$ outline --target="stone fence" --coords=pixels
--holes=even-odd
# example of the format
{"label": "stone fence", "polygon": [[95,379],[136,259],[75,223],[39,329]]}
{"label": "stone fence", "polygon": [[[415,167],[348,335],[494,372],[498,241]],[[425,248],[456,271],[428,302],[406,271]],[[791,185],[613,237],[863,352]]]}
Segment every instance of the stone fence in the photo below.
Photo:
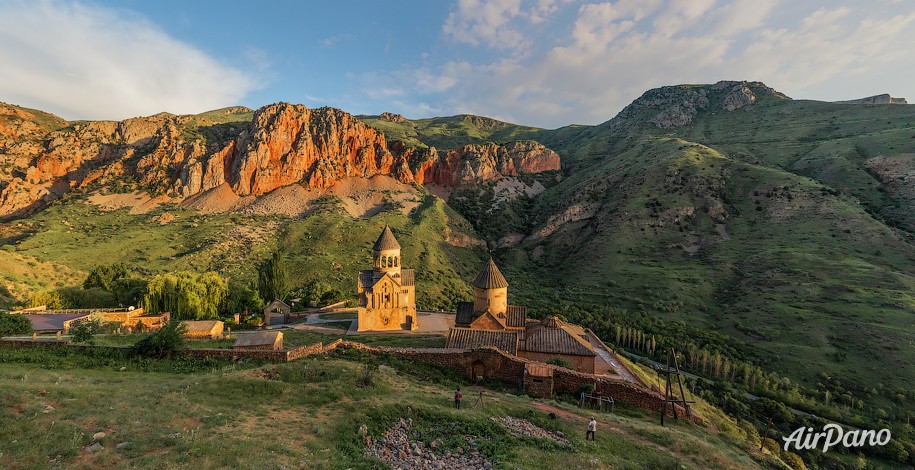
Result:
{"label": "stone fence", "polygon": [[[370,353],[395,356],[447,369],[459,371],[472,379],[482,377],[494,379],[524,388],[525,366],[530,363],[542,364],[536,362],[510,355],[496,348],[464,349],[371,347],[363,344],[338,340],[324,347],[324,352],[339,348],[345,348],[365,351]],[[619,378],[582,373],[556,366],[548,365],[552,370],[552,391],[577,395],[583,391],[587,391],[612,398],[616,401],[651,411],[661,411],[664,398],[661,393]],[[682,407],[677,406],[677,414],[684,415]],[[538,395],[532,390],[526,390],[529,394]],[[667,414],[672,415],[672,408]]]}
{"label": "stone fence", "polygon": [[[494,379],[524,389],[526,364],[544,365],[540,363],[510,355],[496,348],[463,349],[374,347],[338,339],[326,345],[321,343],[284,350],[184,349],[180,354],[186,357],[205,359],[236,360],[242,359],[261,360],[273,362],[286,362],[317,354],[323,354],[339,348],[358,350],[374,354],[398,357],[435,366],[444,369],[457,371],[472,379],[479,377]],[[616,401],[651,411],[660,411],[664,399],[661,393],[618,378],[582,373],[556,366],[545,365],[552,369],[552,391],[577,395],[584,390],[612,398]],[[28,348],[39,347],[73,347],[88,348],[92,346],[70,344],[65,341],[39,341],[8,339],[0,339],[0,347]],[[98,348],[123,349],[126,346],[94,346]],[[525,390],[532,395],[545,395],[538,390]],[[683,408],[677,407],[679,414]]]}

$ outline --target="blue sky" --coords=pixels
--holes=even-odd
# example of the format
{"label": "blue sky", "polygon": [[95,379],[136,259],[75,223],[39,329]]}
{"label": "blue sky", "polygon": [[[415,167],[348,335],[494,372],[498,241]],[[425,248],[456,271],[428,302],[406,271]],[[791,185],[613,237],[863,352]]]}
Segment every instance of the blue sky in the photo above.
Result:
{"label": "blue sky", "polygon": [[759,80],[795,98],[838,100],[884,93],[915,99],[915,56],[909,49],[915,42],[915,7],[910,1],[672,0],[623,0],[604,2],[565,0],[354,1],[350,2],[272,1],[139,1],[0,0],[0,101],[52,111],[68,119],[120,119],[159,112],[194,113],[235,104],[257,107],[282,100],[314,107],[328,105],[354,113],[398,112],[412,118],[471,113],[550,128],[573,123],[594,124],[607,120],[648,88],[677,83],[712,83],[720,79]]}

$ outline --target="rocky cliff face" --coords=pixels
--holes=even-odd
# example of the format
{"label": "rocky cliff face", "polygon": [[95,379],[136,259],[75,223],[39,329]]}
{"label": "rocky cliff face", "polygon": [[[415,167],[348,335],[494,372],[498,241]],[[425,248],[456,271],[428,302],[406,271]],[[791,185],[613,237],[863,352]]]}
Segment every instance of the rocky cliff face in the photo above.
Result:
{"label": "rocky cliff face", "polygon": [[[166,113],[116,122],[94,122],[71,124],[61,120],[49,128],[42,128],[28,112],[16,107],[0,107],[0,186],[0,218],[31,213],[72,190],[93,186],[118,186],[132,181],[154,193],[186,198],[227,183],[238,196],[261,195],[296,182],[310,188],[326,188],[345,178],[389,175],[402,182],[451,186],[561,168],[558,154],[538,143],[528,141],[505,144],[467,145],[440,155],[434,148],[414,149],[397,142],[389,145],[383,133],[369,127],[348,113],[332,108],[309,109],[301,105],[280,103],[257,109],[251,122],[217,122],[201,116],[177,116]],[[238,112],[251,112],[241,107]]]}
{"label": "rocky cliff face", "polygon": [[485,181],[498,179],[504,176],[515,176],[525,173],[536,173],[560,169],[560,158],[558,154],[539,143],[531,141],[519,141],[504,145],[490,144],[471,144],[455,148],[443,155],[437,153],[433,149],[420,157],[425,159],[420,163],[412,166],[417,169],[414,178],[418,184],[436,184],[446,186],[457,186],[463,184],[478,184]]}
{"label": "rocky cliff face", "polygon": [[863,98],[837,102],[843,104],[908,104],[905,98],[895,98],[888,94],[877,95]]}

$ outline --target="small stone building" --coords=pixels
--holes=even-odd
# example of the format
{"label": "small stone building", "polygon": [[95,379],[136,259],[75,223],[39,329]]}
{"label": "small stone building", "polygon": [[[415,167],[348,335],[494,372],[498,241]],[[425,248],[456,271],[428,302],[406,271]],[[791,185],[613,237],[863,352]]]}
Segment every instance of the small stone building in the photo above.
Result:
{"label": "small stone building", "polygon": [[278,331],[259,331],[252,333],[239,334],[233,346],[233,349],[240,350],[279,350],[283,349],[283,333]]}
{"label": "small stone building", "polygon": [[182,321],[182,323],[187,328],[183,336],[190,339],[214,339],[222,336],[224,329],[224,324],[222,321],[208,320],[200,320],[196,321]]}
{"label": "small stone building", "polygon": [[558,358],[568,362],[576,371],[590,373],[606,373],[609,369],[603,360],[597,361],[598,353],[594,345],[600,342],[593,333],[578,326],[564,322],[555,317],[548,317],[540,321],[528,322],[526,307],[509,305],[507,301],[508,283],[491,258],[473,282],[475,301],[458,303],[454,327],[450,329],[447,344],[449,348],[471,349],[482,347],[496,347],[507,353],[543,363]]}
{"label": "small stone building", "polygon": [[264,324],[269,325],[273,325],[284,324],[288,322],[291,311],[291,307],[281,300],[276,299],[264,308]]}
{"label": "small stone building", "polygon": [[357,323],[358,331],[391,330],[417,330],[414,271],[403,267],[400,252],[401,248],[389,227],[386,225],[373,247],[373,270],[360,270],[357,282],[358,306]]}

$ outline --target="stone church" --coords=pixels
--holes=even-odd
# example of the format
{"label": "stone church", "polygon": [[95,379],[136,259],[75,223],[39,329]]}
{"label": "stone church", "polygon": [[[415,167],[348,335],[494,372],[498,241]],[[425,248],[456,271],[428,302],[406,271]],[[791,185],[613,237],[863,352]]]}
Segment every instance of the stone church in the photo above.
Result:
{"label": "stone church", "polygon": [[507,299],[508,283],[491,258],[473,282],[474,294],[473,302],[458,303],[454,327],[450,329],[447,344],[447,348],[470,349],[484,347],[495,347],[507,353],[535,361],[546,362],[558,358],[566,362],[577,371],[595,374],[604,374],[613,371],[611,363],[602,356],[610,355],[604,344],[589,330],[551,316],[538,320],[528,321],[526,307],[509,305]]}
{"label": "stone church", "polygon": [[358,316],[357,321],[358,331],[393,330],[417,330],[414,270],[403,268],[400,252],[401,248],[389,227],[386,225],[373,247],[373,269],[360,271],[358,277]]}

